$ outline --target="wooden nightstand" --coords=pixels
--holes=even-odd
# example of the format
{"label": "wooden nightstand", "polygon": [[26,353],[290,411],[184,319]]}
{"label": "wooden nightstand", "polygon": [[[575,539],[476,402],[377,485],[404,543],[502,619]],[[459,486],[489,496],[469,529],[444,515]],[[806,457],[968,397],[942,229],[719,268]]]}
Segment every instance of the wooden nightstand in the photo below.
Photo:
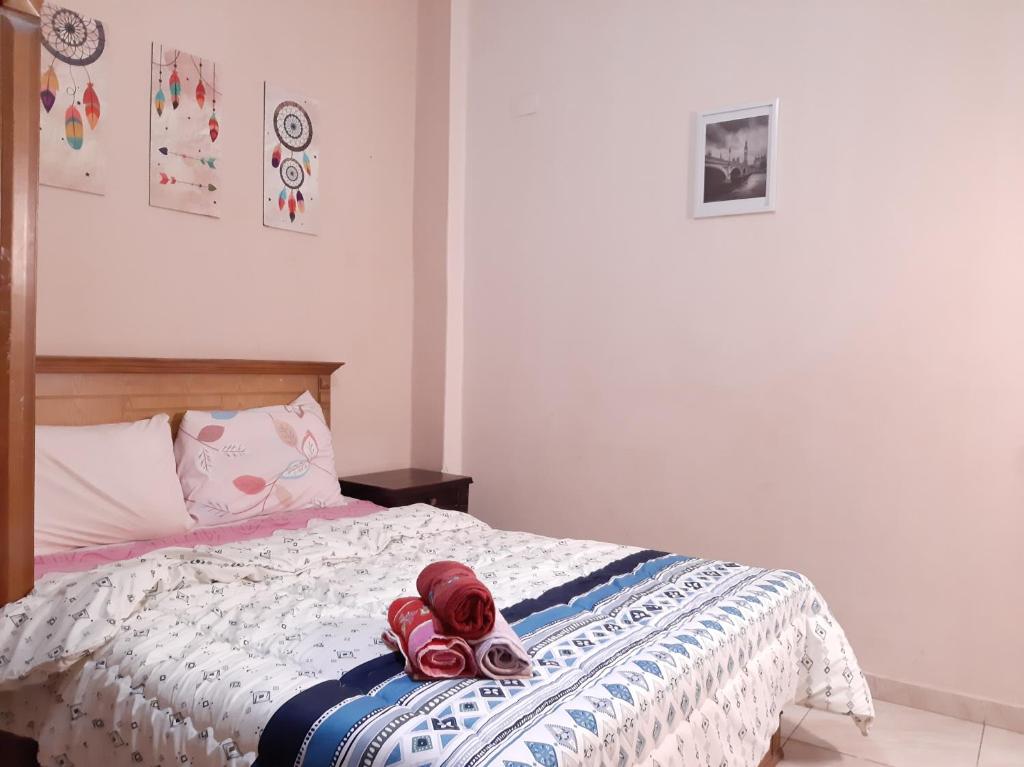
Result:
{"label": "wooden nightstand", "polygon": [[434,471],[410,468],[340,478],[341,493],[348,497],[370,501],[386,507],[402,506],[417,503],[426,503],[440,508],[464,512],[468,512],[468,498],[469,486],[473,481],[471,477],[450,474]]}

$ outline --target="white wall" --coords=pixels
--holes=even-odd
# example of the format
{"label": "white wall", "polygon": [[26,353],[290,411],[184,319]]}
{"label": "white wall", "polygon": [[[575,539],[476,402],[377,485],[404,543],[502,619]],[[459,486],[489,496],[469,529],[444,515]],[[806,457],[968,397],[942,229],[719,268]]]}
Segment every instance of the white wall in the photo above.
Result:
{"label": "white wall", "polygon": [[[804,0],[763,3],[479,0],[470,6],[465,291],[464,468],[475,477],[473,511],[496,525],[609,540],[803,570],[819,585],[848,632],[866,670],[883,676],[1015,704],[1024,703],[1024,630],[1017,564],[1024,535],[1024,263],[1021,205],[1024,173],[1024,5],[1014,0],[832,3]],[[782,101],[778,213],[696,221],[687,217],[692,112],[780,96]],[[512,112],[536,95],[540,111],[524,118]]]}

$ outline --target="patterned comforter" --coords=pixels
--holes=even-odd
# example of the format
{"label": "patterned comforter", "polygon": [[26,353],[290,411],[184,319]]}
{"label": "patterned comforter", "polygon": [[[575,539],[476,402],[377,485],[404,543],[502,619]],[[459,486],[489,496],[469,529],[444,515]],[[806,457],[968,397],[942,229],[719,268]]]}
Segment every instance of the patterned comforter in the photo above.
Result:
{"label": "patterned comforter", "polygon": [[[279,531],[265,538],[210,547],[164,549],[81,573],[45,576],[28,597],[4,607],[0,621],[0,728],[37,738],[43,767],[193,764],[197,767],[456,765],[757,765],[778,722],[781,707],[794,700],[850,717],[865,730],[874,714],[867,686],[846,638],[813,585],[798,573],[687,558],[603,543],[555,539],[493,529],[468,515],[415,505],[356,519],[313,520],[307,529]],[[412,683],[380,639],[387,604],[402,593],[412,593],[419,569],[437,559],[460,559],[478,570],[535,660],[531,680]]]}

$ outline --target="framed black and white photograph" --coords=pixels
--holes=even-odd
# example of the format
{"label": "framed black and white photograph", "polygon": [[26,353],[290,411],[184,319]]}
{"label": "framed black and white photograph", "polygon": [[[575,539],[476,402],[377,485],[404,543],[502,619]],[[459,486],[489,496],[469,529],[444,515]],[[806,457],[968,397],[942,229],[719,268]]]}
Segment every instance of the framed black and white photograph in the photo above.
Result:
{"label": "framed black and white photograph", "polygon": [[769,102],[698,114],[696,119],[693,212],[694,217],[704,217],[774,211],[779,101]]}

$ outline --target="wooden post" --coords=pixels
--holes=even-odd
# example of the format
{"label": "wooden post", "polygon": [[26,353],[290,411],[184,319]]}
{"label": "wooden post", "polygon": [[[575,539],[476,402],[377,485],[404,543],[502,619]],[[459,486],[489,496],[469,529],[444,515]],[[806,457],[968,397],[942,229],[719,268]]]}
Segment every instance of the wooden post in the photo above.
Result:
{"label": "wooden post", "polygon": [[39,16],[42,0],[0,0],[0,604],[15,600],[31,590],[33,583],[34,414],[35,406],[36,217],[38,193],[40,47]]}

